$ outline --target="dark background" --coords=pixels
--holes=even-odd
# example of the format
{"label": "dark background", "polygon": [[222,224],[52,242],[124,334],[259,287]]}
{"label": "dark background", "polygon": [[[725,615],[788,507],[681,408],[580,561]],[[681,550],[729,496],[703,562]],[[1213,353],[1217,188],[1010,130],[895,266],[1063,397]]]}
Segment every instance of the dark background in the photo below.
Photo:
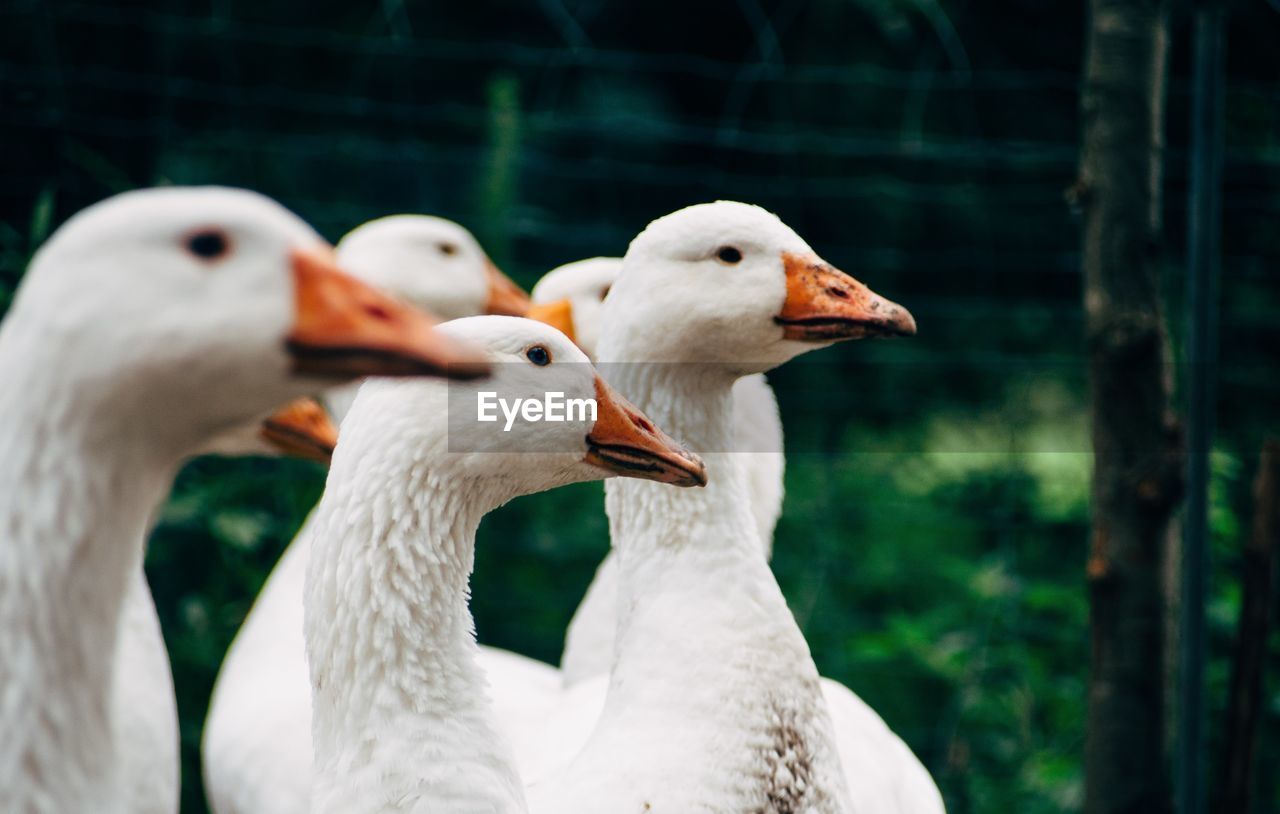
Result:
{"label": "dark background", "polygon": [[[617,254],[650,219],[687,204],[728,197],[772,208],[828,260],[910,308],[921,326],[916,339],[833,348],[774,373],[788,436],[787,500],[773,565],[823,672],[859,692],[929,765],[953,812],[1063,812],[1079,808],[1088,638],[1084,577],[1089,472],[1081,331],[1078,222],[1063,199],[1076,165],[1084,5],[1036,0],[992,4],[939,0],[437,2],[0,2],[0,308],[6,303],[34,247],[75,210],[113,193],[143,185],[220,183],[254,188],[283,201],[333,241],[364,220],[398,211],[441,214],[469,226],[503,268],[528,287],[548,268],[583,256]],[[1263,434],[1276,431],[1280,323],[1280,5],[1261,1],[1230,6],[1219,395],[1212,489],[1211,736],[1216,744],[1239,594],[1235,569],[1250,510],[1248,489]],[[199,732],[218,664],[264,577],[318,495],[324,472],[296,461],[199,459],[184,470],[153,540],[147,566],[173,660],[184,736],[184,812],[204,811],[198,768]],[[607,544],[598,485],[517,500],[485,521],[477,554],[474,607],[480,640],[556,661],[565,625]],[[1163,257],[1176,357],[1181,328],[1188,117],[1189,11],[1173,9]],[[1262,805],[1279,809],[1280,695],[1272,668],[1262,733]]]}

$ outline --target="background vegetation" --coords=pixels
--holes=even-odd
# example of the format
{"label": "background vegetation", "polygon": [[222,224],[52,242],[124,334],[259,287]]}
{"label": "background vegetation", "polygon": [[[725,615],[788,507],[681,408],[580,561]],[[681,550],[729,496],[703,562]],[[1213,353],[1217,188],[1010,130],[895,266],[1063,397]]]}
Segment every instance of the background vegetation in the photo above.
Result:
{"label": "background vegetation", "polygon": [[[1088,637],[1084,579],[1089,463],[1084,416],[1077,222],[1063,198],[1076,166],[1083,5],[1033,0],[981,5],[958,0],[543,1],[526,3],[330,2],[11,0],[0,6],[0,105],[5,149],[0,151],[0,308],[7,301],[33,248],[70,213],[111,193],[141,185],[215,183],[250,187],[282,200],[332,240],[362,221],[393,212],[439,213],[471,227],[501,265],[527,286],[552,265],[595,254],[616,254],[654,216],[716,197],[753,201],[775,210],[830,261],[911,308],[922,329],[914,340],[837,347],[774,374],[788,434],[787,501],[773,564],[824,673],[857,690],[930,766],[953,812],[1061,812],[1079,807]],[[1238,594],[1235,574],[1257,448],[1275,422],[1280,284],[1280,61],[1280,9],[1259,2],[1235,5],[1230,27],[1221,366],[1213,489],[1214,564],[1209,674],[1212,709],[1221,707]],[[322,489],[323,471],[292,461],[201,459],[183,471],[153,539],[147,563],[173,661],[184,731],[184,813],[204,811],[198,764],[200,730],[217,665],[264,578]],[[555,662],[566,623],[607,545],[599,487],[585,486],[516,501],[486,520],[478,550],[474,607],[481,640]],[[1185,9],[1175,18],[1166,164],[1166,258],[1175,342],[1180,329],[1189,55]],[[1261,756],[1264,768],[1280,759],[1280,695],[1272,668]],[[1280,809],[1280,780],[1263,770],[1264,802]]]}

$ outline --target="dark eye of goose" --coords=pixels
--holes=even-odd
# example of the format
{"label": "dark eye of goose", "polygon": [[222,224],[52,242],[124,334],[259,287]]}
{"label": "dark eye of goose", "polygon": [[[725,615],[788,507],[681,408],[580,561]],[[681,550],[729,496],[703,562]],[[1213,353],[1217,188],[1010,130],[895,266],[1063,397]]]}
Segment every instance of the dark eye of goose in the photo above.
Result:
{"label": "dark eye of goose", "polygon": [[442,242],[437,245],[442,255],[451,256],[457,253],[457,247],[455,244],[447,242]]}
{"label": "dark eye of goose", "polygon": [[609,293],[611,289],[611,285],[606,285],[600,292],[599,299],[603,302]]}
{"label": "dark eye of goose", "polygon": [[551,356],[549,351],[543,346],[539,345],[535,345],[526,350],[526,356],[535,366],[545,366],[551,363]]}
{"label": "dark eye of goose", "polygon": [[742,252],[734,246],[724,246],[717,250],[716,257],[722,262],[728,264],[736,264],[742,260]]}
{"label": "dark eye of goose", "polygon": [[204,229],[191,234],[185,239],[185,248],[193,255],[204,260],[215,260],[225,255],[229,249],[229,241],[227,237],[221,230],[213,229]]}

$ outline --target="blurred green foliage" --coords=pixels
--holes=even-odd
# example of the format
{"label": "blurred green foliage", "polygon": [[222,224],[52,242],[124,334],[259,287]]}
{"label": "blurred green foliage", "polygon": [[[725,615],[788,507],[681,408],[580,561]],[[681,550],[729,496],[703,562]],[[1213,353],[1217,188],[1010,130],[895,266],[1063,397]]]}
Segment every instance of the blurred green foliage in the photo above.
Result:
{"label": "blurred green foliage", "polygon": [[[732,197],[773,208],[828,260],[913,310],[922,332],[910,340],[832,348],[773,373],[788,437],[787,499],[773,565],[822,670],[860,693],[928,764],[954,812],[1049,814],[1079,808],[1089,639],[1083,568],[1088,527],[1089,477],[1076,220],[1061,198],[1075,171],[1083,6],[1024,0],[990,8],[946,0],[742,0],[701,4],[591,0],[504,5],[220,0],[208,3],[14,0],[0,7],[0,86],[6,148],[0,155],[0,307],[5,306],[34,248],[75,210],[121,189],[156,183],[220,183],[256,188],[296,209],[332,241],[363,220],[403,210],[442,214],[472,227],[499,263],[526,285],[551,266],[594,254],[619,254],[649,219],[696,201]],[[1280,84],[1280,14],[1258,2],[1234,5],[1230,31],[1220,394],[1213,488],[1214,565],[1208,672],[1215,756],[1239,595],[1234,571],[1250,514],[1249,485],[1262,435],[1277,431],[1274,345],[1280,328]],[[153,537],[146,564],[172,657],[183,725],[185,814],[204,811],[198,760],[200,731],[217,666],[265,577],[323,488],[323,470],[305,462],[199,459],[183,470]],[[515,501],[486,519],[475,559],[474,610],[481,640],[555,662],[567,622],[608,543],[599,485],[584,485]],[[1174,14],[1166,169],[1166,282],[1175,351],[1180,329],[1188,92],[1186,18]],[[1273,647],[1260,765],[1280,762],[1280,649]],[[1263,769],[1263,810],[1280,810],[1280,783]]]}

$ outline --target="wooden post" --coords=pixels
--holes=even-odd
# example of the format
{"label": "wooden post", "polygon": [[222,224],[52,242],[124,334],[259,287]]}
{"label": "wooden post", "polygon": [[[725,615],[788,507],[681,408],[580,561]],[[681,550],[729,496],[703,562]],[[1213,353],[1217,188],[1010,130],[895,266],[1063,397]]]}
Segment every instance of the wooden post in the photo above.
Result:
{"label": "wooden post", "polygon": [[1225,755],[1223,761],[1221,798],[1213,810],[1222,814],[1248,814],[1251,809],[1258,724],[1263,714],[1263,669],[1266,661],[1268,636],[1270,632],[1277,551],[1280,547],[1280,442],[1269,440],[1264,444],[1254,485],[1255,505],[1251,535],[1244,550],[1241,575],[1242,600],[1226,715]]}
{"label": "wooden post", "polygon": [[1172,794],[1164,749],[1163,608],[1161,566],[1171,520],[1182,491],[1183,444],[1171,412],[1171,385],[1159,283],[1161,175],[1168,24],[1164,0],[1091,0],[1082,100],[1083,133],[1079,177],[1071,193],[1083,214],[1082,258],[1093,443],[1092,530],[1087,572],[1090,594],[1092,644],[1087,723],[1085,811],[1091,814],[1164,814],[1172,809]]}

